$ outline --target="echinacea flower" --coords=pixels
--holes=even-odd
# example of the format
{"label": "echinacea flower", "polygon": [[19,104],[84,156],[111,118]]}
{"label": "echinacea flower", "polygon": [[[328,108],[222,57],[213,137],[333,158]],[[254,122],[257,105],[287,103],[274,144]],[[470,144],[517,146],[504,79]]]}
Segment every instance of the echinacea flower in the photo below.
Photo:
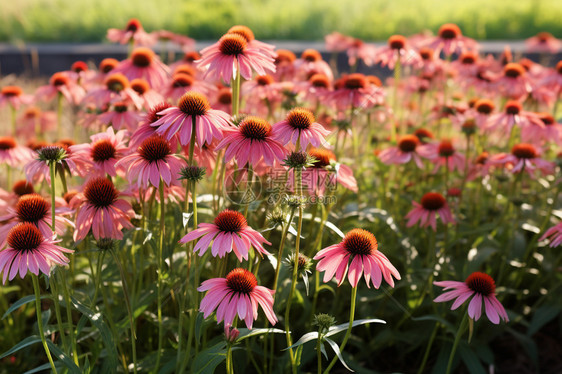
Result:
{"label": "echinacea flower", "polygon": [[70,202],[70,207],[76,210],[76,229],[73,236],[75,242],[82,240],[91,230],[95,239],[105,238],[122,239],[123,237],[122,229],[127,229],[134,228],[130,221],[135,215],[130,203],[125,200],[120,198],[120,193],[109,179],[101,177],[92,179],[87,183],[83,191],[75,195]]}
{"label": "echinacea flower", "polygon": [[392,164],[404,164],[413,160],[419,169],[423,169],[423,162],[420,156],[416,151],[417,148],[420,142],[417,136],[413,135],[404,135],[399,139],[396,147],[387,148],[379,153],[378,156],[382,162],[389,165]]}
{"label": "echinacea flower", "polygon": [[179,184],[178,179],[179,172],[184,163],[180,158],[172,153],[172,148],[170,144],[166,139],[156,134],[144,140],[135,152],[119,160],[116,165],[124,168],[127,176],[128,181],[132,184],[136,180],[139,187],[147,188],[151,185],[158,189],[161,179],[167,186]]}
{"label": "echinacea flower", "polygon": [[301,57],[293,62],[294,69],[296,70],[295,73],[300,77],[305,79],[313,74],[317,73],[321,73],[325,75],[332,81],[333,79],[333,74],[332,70],[327,62],[322,59],[322,55],[317,50],[313,49],[307,49],[301,53]]}
{"label": "echinacea flower", "polygon": [[512,168],[509,169],[511,173],[518,173],[524,170],[532,176],[534,175],[535,170],[539,170],[544,174],[550,174],[554,172],[555,164],[540,158],[540,149],[531,144],[525,143],[520,143],[513,146],[510,154],[502,153],[492,156],[488,162],[490,165],[508,165]]}
{"label": "echinacea flower", "polygon": [[143,107],[147,110],[156,105],[164,100],[164,97],[158,92],[150,87],[150,84],[146,80],[141,78],[131,80],[131,89],[138,95],[140,99],[143,103]]}
{"label": "echinacea flower", "polygon": [[84,88],[79,85],[64,72],[59,72],[52,75],[49,81],[49,84],[38,88],[35,93],[35,97],[45,100],[51,100],[58,95],[61,95],[69,102],[76,105],[80,103],[86,94]]}
{"label": "echinacea flower", "polygon": [[134,150],[138,148],[143,141],[149,137],[155,134],[158,127],[154,127],[151,125],[163,117],[163,115],[157,114],[170,107],[173,106],[166,101],[162,101],[154,106],[143,115],[143,118],[136,130],[132,133],[129,143],[129,147]]}
{"label": "echinacea flower", "polygon": [[277,54],[274,50],[275,50],[275,46],[256,40],[253,31],[249,27],[242,25],[235,25],[230,28],[227,32],[227,34],[237,34],[243,37],[247,42],[248,46],[256,48],[265,55],[272,58],[276,58]]}
{"label": "echinacea flower", "polygon": [[227,209],[217,215],[213,224],[207,223],[201,223],[196,230],[190,232],[181,239],[179,243],[186,243],[200,238],[194,248],[194,252],[199,251],[199,255],[203,256],[213,241],[211,252],[214,257],[224,257],[227,253],[234,252],[240,262],[244,259],[248,260],[249,249],[253,247],[261,254],[270,254],[263,248],[263,243],[271,245],[259,232],[248,226],[246,219],[241,213]]}
{"label": "echinacea flower", "polygon": [[408,228],[419,222],[421,228],[431,226],[435,232],[436,230],[436,219],[437,213],[445,225],[450,223],[454,224],[455,222],[446,199],[440,193],[434,192],[429,192],[424,195],[419,203],[415,201],[412,202],[414,208],[407,214],[405,218],[408,219],[407,226]]}
{"label": "echinacea flower", "polygon": [[13,109],[17,110],[22,105],[30,104],[33,99],[31,95],[24,94],[22,89],[18,86],[4,86],[0,91],[0,108],[2,108],[7,102]]}
{"label": "echinacea flower", "polygon": [[265,120],[259,117],[251,116],[246,116],[240,123],[238,127],[229,128],[224,130],[224,139],[217,145],[216,151],[226,147],[225,157],[226,163],[235,158],[240,166],[244,166],[248,163],[255,167],[262,158],[268,166],[273,166],[274,162],[282,160],[288,151],[278,141],[273,138],[272,126]]}
{"label": "echinacea flower", "polygon": [[547,239],[547,237],[550,241],[549,246],[554,248],[562,244],[562,222],[561,222],[556,225],[550,228],[541,236],[540,240],[542,241]]}
{"label": "echinacea flower", "polygon": [[69,263],[69,259],[65,257],[64,253],[73,253],[74,251],[56,245],[60,240],[56,241],[53,237],[49,236],[45,237],[37,227],[30,223],[21,223],[11,229],[7,238],[7,247],[0,252],[0,271],[3,272],[3,284],[7,279],[12,280],[19,273],[20,278],[24,278],[28,271],[38,276],[40,271],[48,276],[50,274],[51,266],[55,265],[64,266]]}
{"label": "echinacea flower", "polygon": [[383,103],[385,94],[382,88],[370,82],[368,78],[364,74],[358,73],[353,73],[340,78],[335,85],[336,89],[326,94],[326,98],[339,110],[343,111],[353,107],[355,109],[360,108],[366,109]]}
{"label": "echinacea flower", "polygon": [[200,148],[206,143],[210,143],[215,139],[222,139],[223,135],[223,131],[231,127],[230,116],[224,112],[212,109],[206,96],[198,92],[193,91],[189,91],[180,98],[176,107],[171,107],[157,113],[163,117],[150,125],[153,127],[157,127],[156,132],[170,140],[177,134],[179,142],[183,147],[191,141],[193,126],[195,131],[195,140]]}
{"label": "echinacea flower", "polygon": [[0,163],[9,165],[11,167],[15,167],[23,164],[28,161],[32,159],[32,152],[29,148],[18,145],[13,137],[4,136],[6,137],[0,137]]}
{"label": "echinacea flower", "polygon": [[470,298],[473,297],[468,306],[468,316],[476,322],[480,317],[482,312],[482,304],[484,304],[486,315],[491,322],[495,324],[499,324],[501,318],[506,322],[510,321],[504,308],[497,299],[495,293],[495,283],[492,277],[487,274],[480,272],[474,272],[466,278],[465,282],[453,281],[446,281],[432,282],[437,286],[444,287],[444,291],[449,290],[434,299],[434,302],[446,302],[455,299],[450,310],[455,310]]}
{"label": "echinacea flower", "polygon": [[65,147],[62,145],[49,145],[47,146],[43,146],[33,154],[35,155],[33,160],[27,163],[24,168],[27,180],[34,183],[39,183],[44,179],[49,183],[51,182],[50,169],[50,164],[55,163],[57,172],[67,171],[71,175],[75,175],[84,176],[88,166],[80,159],[73,160],[69,153],[71,151],[69,147]]}
{"label": "echinacea flower", "polygon": [[131,52],[131,57],[121,62],[118,66],[113,69],[113,73],[121,73],[124,75],[131,81],[138,78],[142,78],[146,80],[153,89],[159,89],[165,86],[170,72],[169,69],[151,49],[144,47],[138,47]]}
{"label": "echinacea flower", "polygon": [[204,319],[216,310],[217,323],[224,321],[225,326],[231,326],[236,316],[245,321],[246,326],[251,329],[253,325],[253,321],[258,319],[258,304],[262,308],[267,318],[272,325],[277,324],[277,318],[273,310],[273,295],[275,291],[257,285],[256,277],[248,270],[240,268],[236,268],[227,274],[226,278],[214,278],[204,281],[197,290],[200,292],[208,291],[201,301],[199,310],[204,313]]}
{"label": "echinacea flower", "polygon": [[104,125],[109,125],[118,130],[124,127],[130,131],[132,131],[136,128],[138,124],[141,119],[141,115],[135,110],[130,110],[129,106],[127,102],[120,101],[113,104],[111,109],[97,116],[96,120]]}
{"label": "echinacea flower", "polygon": [[112,42],[123,44],[131,43],[136,46],[150,46],[155,44],[157,40],[154,35],[147,33],[144,29],[141,23],[138,19],[132,18],[128,22],[124,29],[109,28],[107,34],[107,39]]}
{"label": "echinacea flower", "polygon": [[434,50],[437,55],[442,51],[446,56],[450,56],[454,53],[461,53],[469,50],[473,50],[477,48],[477,43],[472,39],[463,36],[461,30],[456,24],[449,23],[447,24],[443,24],[439,29],[438,36],[429,39],[425,46]]}
{"label": "echinacea flower", "polygon": [[57,123],[56,113],[52,111],[42,111],[39,107],[31,106],[26,108],[22,115],[18,118],[16,127],[16,134],[21,137],[22,136],[37,133],[44,133],[56,129]]}
{"label": "echinacea flower", "polygon": [[382,277],[392,287],[394,287],[393,275],[397,280],[401,279],[400,274],[383,253],[378,250],[378,243],[375,237],[371,232],[361,229],[354,229],[347,233],[341,242],[330,246],[319,251],[314,257],[315,260],[319,260],[317,266],[317,271],[324,271],[323,282],[328,282],[335,276],[338,286],[342,284],[347,273],[349,281],[352,287],[356,287],[362,275],[364,275],[367,286],[370,287],[371,282],[377,290],[382,282]]}
{"label": "echinacea flower", "polygon": [[329,135],[330,131],[326,130],[323,126],[315,121],[314,113],[306,108],[293,108],[287,115],[285,119],[275,124],[273,128],[273,138],[279,141],[284,145],[291,143],[295,145],[300,144],[299,150],[304,150],[310,144],[316,147],[320,147],[326,142],[325,137]]}
{"label": "echinacea flower", "polygon": [[254,71],[261,75],[265,75],[268,71],[274,74],[275,70],[274,59],[268,54],[264,53],[263,48],[249,43],[245,37],[234,33],[228,33],[221,37],[217,43],[205,48],[201,52],[201,59],[195,62],[198,67],[208,67],[204,77],[210,76],[211,79],[217,80],[221,79],[227,83],[236,78],[238,70],[243,79],[250,80]]}
{"label": "echinacea flower", "polygon": [[401,66],[409,66],[414,65],[418,68],[421,64],[421,58],[418,52],[412,47],[404,36],[400,35],[393,35],[388,38],[387,46],[383,47],[376,51],[375,59],[375,63],[380,63],[383,67],[387,65],[389,69],[393,69],[399,60]]}
{"label": "echinacea flower", "polygon": [[525,40],[525,45],[528,52],[534,52],[551,54],[555,54],[559,51],[562,46],[562,42],[556,38],[551,34],[547,32],[540,32],[535,36],[531,37]]}
{"label": "echinacea flower", "polygon": [[419,147],[418,153],[423,157],[428,159],[433,162],[435,166],[432,172],[436,173],[441,166],[447,167],[450,171],[459,170],[464,170],[465,156],[458,152],[450,139],[444,139],[438,143],[428,143]]}
{"label": "echinacea flower", "polygon": [[109,104],[124,101],[131,101],[138,108],[142,108],[142,101],[136,92],[132,89],[128,78],[121,73],[111,73],[105,80],[103,85],[89,90],[83,100],[84,104],[92,103],[98,108],[102,108]]}

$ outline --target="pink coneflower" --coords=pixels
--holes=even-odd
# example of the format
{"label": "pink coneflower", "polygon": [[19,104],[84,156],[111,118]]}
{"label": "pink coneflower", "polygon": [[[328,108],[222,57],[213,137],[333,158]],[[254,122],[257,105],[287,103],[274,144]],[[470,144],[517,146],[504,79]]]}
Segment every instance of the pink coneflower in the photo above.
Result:
{"label": "pink coneflower", "polygon": [[[241,91],[243,96],[247,102],[247,107],[253,106],[267,114],[268,107],[281,102],[283,98],[282,92],[283,88],[283,84],[275,81],[274,77],[270,75],[258,75],[253,79],[242,84]],[[249,112],[255,113],[257,111],[245,109]]]}
{"label": "pink coneflower", "polygon": [[140,47],[133,50],[130,58],[123,61],[115,68],[113,70],[114,73],[122,73],[130,80],[141,78],[146,80],[153,89],[159,89],[165,86],[170,72],[168,67],[160,61],[159,57],[150,49],[145,47]]}
{"label": "pink coneflower", "polygon": [[122,229],[128,229],[133,228],[130,220],[135,214],[129,202],[119,198],[120,194],[113,184],[110,180],[102,177],[91,179],[86,185],[83,191],[76,194],[72,199],[70,203],[70,207],[76,210],[76,229],[73,237],[75,242],[84,239],[91,230],[95,239],[105,238],[122,239],[123,237]]}
{"label": "pink coneflower", "polygon": [[59,72],[52,75],[48,85],[42,86],[37,89],[35,93],[36,97],[45,100],[51,100],[59,94],[60,94],[69,102],[76,105],[81,102],[85,95],[85,90],[73,80],[65,72]]}
{"label": "pink coneflower", "polygon": [[[52,226],[52,217],[51,204],[44,198],[41,195],[34,193],[22,195],[18,200],[14,208],[8,207],[6,215],[0,217],[0,222],[4,223],[0,228],[0,244],[4,243],[10,229],[19,223],[23,222],[27,222],[37,226],[41,233],[46,237],[51,237],[53,232]],[[64,234],[67,226],[74,227],[74,224],[63,215],[71,214],[70,210],[63,208],[55,208],[55,232],[60,235]]]}
{"label": "pink coneflower", "polygon": [[140,79],[134,79],[130,82],[132,90],[137,93],[143,103],[143,107],[148,110],[152,107],[163,101],[164,97],[158,92],[151,88],[149,84],[146,80],[138,78]]}
{"label": "pink coneflower", "polygon": [[562,242],[562,222],[561,222],[556,225],[550,228],[541,236],[540,241],[546,240],[548,238],[550,241],[549,246],[553,248],[559,246]]}
{"label": "pink coneflower", "polygon": [[274,325],[278,322],[273,309],[274,300],[272,295],[276,292],[259,285],[258,287],[256,278],[250,271],[241,268],[237,268],[228,273],[226,278],[215,278],[204,281],[197,290],[200,292],[208,291],[201,301],[199,310],[204,313],[204,318],[207,318],[216,308],[217,323],[224,321],[225,326],[231,326],[237,314],[240,319],[245,321],[247,328],[251,329],[253,325],[253,321],[258,319],[258,304],[260,305],[270,323]]}
{"label": "pink coneflower", "polygon": [[477,49],[477,44],[475,40],[463,36],[459,27],[455,24],[449,23],[441,26],[438,32],[438,36],[429,39],[426,45],[429,48],[433,49],[437,55],[442,51],[446,56],[450,56],[454,53],[461,53],[469,50],[473,50]]}
{"label": "pink coneflower", "polygon": [[98,108],[102,108],[109,104],[128,100],[135,104],[137,108],[142,108],[142,101],[138,94],[131,88],[130,83],[127,77],[120,73],[112,73],[106,79],[105,77],[104,85],[90,90],[83,99],[84,104],[93,103]]}
{"label": "pink coneflower", "polygon": [[491,115],[486,125],[486,128],[495,131],[502,133],[510,133],[514,125],[522,127],[534,124],[541,127],[545,127],[536,114],[532,112],[524,111],[521,103],[515,100],[511,100],[505,103],[504,112]]}
{"label": "pink coneflower", "polygon": [[29,148],[18,145],[13,137],[4,136],[6,137],[0,137],[0,163],[4,163],[12,167],[18,166],[28,161],[32,158],[32,152]]}
{"label": "pink coneflower", "polygon": [[277,53],[275,51],[275,46],[256,40],[254,34],[250,28],[246,26],[242,25],[235,25],[230,28],[227,32],[227,34],[237,34],[243,37],[247,42],[249,47],[255,48],[265,55],[274,59],[277,57]]}
{"label": "pink coneflower", "polygon": [[26,105],[31,103],[33,99],[31,95],[24,94],[22,89],[18,86],[4,86],[0,91],[0,109],[7,103],[14,109],[18,110],[21,105]]}
{"label": "pink coneflower", "polygon": [[264,75],[268,72],[275,72],[274,59],[270,56],[263,53],[262,49],[249,44],[245,38],[239,34],[225,34],[218,42],[208,47],[204,48],[201,52],[202,58],[195,63],[199,67],[208,67],[204,77],[210,76],[213,79],[217,80],[221,79],[227,83],[236,78],[238,69],[242,77],[247,80],[252,79],[252,72],[254,71],[260,75]]}
{"label": "pink coneflower", "polygon": [[542,53],[555,54],[559,51],[562,46],[562,42],[554,37],[553,35],[547,32],[540,32],[535,36],[531,37],[525,40],[525,44],[527,51],[532,52]]}
{"label": "pink coneflower", "polygon": [[504,96],[513,100],[524,100],[531,90],[531,87],[529,79],[526,75],[525,69],[521,64],[515,63],[509,63],[504,66],[502,75],[494,79],[492,86],[498,89],[499,92]]}
{"label": "pink coneflower", "polygon": [[539,84],[543,85],[550,89],[559,94],[562,92],[562,61],[559,61],[556,65],[555,69],[549,71],[544,78],[539,81]]}
{"label": "pink coneflower", "polygon": [[377,290],[382,282],[382,277],[392,287],[394,287],[393,275],[397,280],[401,279],[400,274],[383,253],[378,250],[378,243],[375,237],[371,232],[361,229],[353,229],[345,235],[344,239],[339,243],[323,249],[314,256],[314,259],[319,261],[317,265],[317,271],[324,271],[323,282],[328,282],[335,276],[338,286],[342,284],[347,272],[349,282],[352,287],[356,287],[362,275],[364,275],[367,286],[370,287],[371,282]]}
{"label": "pink coneflower", "polygon": [[478,99],[474,104],[473,113],[475,122],[479,129],[483,129],[485,128],[490,116],[494,112],[495,108],[495,104],[491,100],[487,99]]}
{"label": "pink coneflower", "polygon": [[418,152],[421,156],[428,159],[434,163],[435,165],[433,173],[437,172],[441,166],[447,167],[450,171],[459,170],[464,170],[465,157],[456,150],[451,140],[445,139],[438,143],[430,143],[420,146]]}
{"label": "pink coneflower", "polygon": [[378,156],[382,162],[389,165],[392,164],[405,164],[412,160],[415,162],[419,169],[423,169],[423,162],[420,156],[416,151],[416,150],[420,143],[418,138],[414,135],[403,135],[398,141],[398,145],[384,150],[379,153]]}
{"label": "pink coneflower", "polygon": [[325,97],[327,97],[329,93],[332,89],[332,83],[326,75],[320,73],[316,74],[313,74],[308,80],[300,82],[295,83],[294,87],[295,91],[300,93],[305,101],[310,103],[319,107],[323,101]]}
{"label": "pink coneflower", "polygon": [[333,32],[324,36],[325,46],[327,51],[334,52],[342,52],[346,50],[351,46],[354,41],[354,38],[350,36],[344,35],[338,32]]}
{"label": "pink coneflower", "polygon": [[326,130],[321,124],[317,123],[313,113],[309,110],[305,108],[294,108],[289,112],[284,120],[275,124],[273,128],[273,139],[277,140],[284,145],[291,143],[295,145],[300,143],[300,147],[297,151],[306,149],[309,144],[315,147],[319,147],[325,145],[326,141],[325,137],[329,135],[330,131]]}
{"label": "pink coneflower", "polygon": [[[177,73],[176,69],[181,66],[185,66],[186,65],[191,67],[195,67],[194,62],[200,59],[202,57],[201,56],[198,52],[194,51],[188,51],[186,52],[185,52],[181,59],[169,65],[171,70],[175,73]],[[197,74],[201,72],[201,70],[193,70],[198,73]],[[194,75],[196,74],[191,74]]]}
{"label": "pink coneflower", "polygon": [[133,134],[130,139],[129,146],[132,149],[136,149],[146,139],[151,136],[155,134],[158,127],[152,127],[151,125],[163,117],[163,115],[157,114],[170,107],[173,106],[167,102],[163,101],[151,108],[144,116],[140,124]]}
{"label": "pink coneflower", "polygon": [[429,192],[424,195],[421,200],[421,204],[415,201],[411,201],[414,208],[404,217],[408,219],[407,226],[408,228],[419,222],[421,228],[431,226],[435,232],[436,230],[436,215],[438,214],[445,225],[450,223],[454,224],[455,222],[446,199],[440,193],[434,192]]}
{"label": "pink coneflower", "polygon": [[338,184],[356,193],[358,192],[358,187],[356,179],[354,178],[352,169],[348,166],[337,162],[335,154],[331,151],[327,149],[317,148],[310,148],[307,153],[317,161],[311,167],[307,169],[303,175],[309,175],[303,183],[308,183],[308,189],[311,194],[320,196],[324,195],[326,189],[334,189]]}
{"label": "pink coneflower", "polygon": [[275,161],[281,161],[284,157],[287,151],[280,143],[273,138],[272,126],[265,120],[259,117],[252,116],[248,116],[241,121],[238,127],[230,128],[224,130],[224,139],[217,145],[216,151],[226,147],[225,160],[227,163],[235,157],[239,166],[244,166],[248,163],[255,167],[263,157],[266,165],[273,166]]}
{"label": "pink coneflower", "polygon": [[200,93],[192,91],[186,93],[180,98],[176,107],[171,107],[156,114],[164,116],[160,119],[150,125],[157,128],[156,132],[170,140],[177,135],[180,145],[187,145],[191,140],[193,124],[193,120],[195,120],[195,130],[196,134],[195,139],[200,147],[206,143],[211,143],[214,139],[222,139],[223,135],[223,131],[231,127],[230,116],[224,112],[212,109],[206,96]]}
{"label": "pink coneflower", "polygon": [[117,130],[124,128],[128,129],[129,131],[133,131],[137,128],[138,124],[142,118],[138,112],[134,110],[130,110],[129,105],[125,102],[120,101],[113,104],[111,109],[97,116],[97,121],[103,125],[112,126]]}
{"label": "pink coneflower", "polygon": [[170,144],[166,139],[156,134],[144,140],[135,152],[119,160],[116,165],[124,168],[129,182],[131,184],[136,180],[139,187],[148,188],[151,184],[158,189],[161,178],[167,186],[179,184],[178,178],[179,172],[184,163],[181,159],[172,153],[172,148]]}
{"label": "pink coneflower", "polygon": [[263,243],[271,245],[259,232],[248,226],[246,219],[241,213],[227,209],[217,215],[213,224],[207,223],[200,223],[197,229],[184,236],[179,243],[186,243],[201,237],[194,248],[194,252],[199,251],[199,255],[202,256],[213,241],[211,252],[214,257],[224,257],[227,253],[234,252],[240,262],[244,259],[248,260],[249,249],[252,247],[261,254],[269,255],[269,252],[264,249]]}
{"label": "pink coneflower", "polygon": [[301,54],[301,58],[295,60],[293,64],[297,74],[303,78],[305,78],[301,80],[305,80],[313,74],[320,73],[326,75],[331,82],[333,79],[333,74],[331,69],[328,63],[323,60],[321,54],[317,51],[313,49],[307,49]]}
{"label": "pink coneflower", "polygon": [[455,299],[450,310],[455,310],[471,297],[474,296],[470,302],[468,308],[468,314],[470,318],[476,321],[480,318],[482,311],[482,303],[484,303],[486,315],[491,322],[495,324],[499,324],[501,318],[506,322],[510,321],[504,308],[497,299],[495,293],[495,283],[492,277],[487,274],[480,272],[474,272],[466,278],[465,282],[453,281],[446,281],[432,282],[437,286],[444,287],[444,291],[452,289],[452,290],[444,293],[434,299],[434,302],[446,302]]}
{"label": "pink coneflower", "polygon": [[354,39],[352,44],[349,47],[346,52],[348,57],[348,62],[351,67],[357,64],[358,60],[362,60],[366,66],[372,66],[376,61],[377,56],[379,52],[374,46],[366,43],[359,39]]}
{"label": "pink coneflower", "polygon": [[122,157],[127,149],[126,142],[126,131],[122,130],[115,133],[111,126],[104,132],[90,136],[92,142],[78,145],[74,145],[70,147],[72,154],[72,160],[78,160],[87,165],[89,178],[105,176],[105,174],[112,176],[116,176],[117,172],[115,166],[116,162]]}
{"label": "pink coneflower", "polygon": [[220,110],[230,115],[231,115],[232,111],[232,89],[229,87],[220,87],[216,93],[214,100],[213,106],[215,109]]}
{"label": "pink coneflower", "polygon": [[50,183],[51,182],[49,163],[55,161],[57,173],[63,170],[63,169],[69,173],[69,175],[74,175],[85,176],[87,169],[87,165],[80,159],[72,160],[71,153],[70,147],[60,143],[54,145],[42,146],[38,151],[34,152],[34,159],[25,165],[24,170],[27,180],[34,183],[39,183],[44,179]]}
{"label": "pink coneflower", "polygon": [[539,170],[544,174],[553,174],[555,166],[554,163],[544,160],[539,157],[541,152],[539,148],[531,144],[521,143],[513,146],[510,154],[502,153],[492,156],[488,162],[492,165],[500,165],[509,166],[510,172],[517,173],[524,170],[532,176],[534,175],[535,170]]}
{"label": "pink coneflower", "polygon": [[217,89],[214,85],[202,80],[197,80],[195,76],[187,73],[179,72],[174,74],[167,87],[164,88],[163,95],[167,98],[175,102],[177,102],[186,92],[193,91],[199,92],[206,96],[209,96],[215,93]]}
{"label": "pink coneflower", "polygon": [[273,75],[277,81],[281,82],[283,81],[292,80],[295,74],[295,68],[294,63],[296,60],[296,55],[291,51],[283,49],[276,50],[277,56],[275,62],[276,70]]}
{"label": "pink coneflower", "polygon": [[399,58],[401,66],[409,66],[414,65],[417,67],[421,66],[421,58],[418,52],[410,46],[406,38],[401,35],[392,35],[388,40],[387,44],[388,45],[377,50],[375,59],[375,63],[380,63],[382,67],[386,66],[393,70]]}
{"label": "pink coneflower", "polygon": [[[215,151],[216,146],[219,142],[215,140],[212,144],[205,143],[201,148],[197,147],[194,147],[194,159],[197,160],[197,164],[198,166],[206,168],[207,174],[211,174],[214,169],[216,165],[217,159],[217,154]],[[182,147],[183,154],[186,158],[189,157],[189,152],[190,146],[189,144]]]}
{"label": "pink coneflower", "polygon": [[26,108],[22,115],[18,119],[16,133],[18,136],[27,135],[35,133],[44,133],[56,129],[57,123],[56,113],[52,111],[42,111],[39,107],[31,106]]}
{"label": "pink coneflower", "polygon": [[183,50],[192,50],[195,46],[195,40],[189,37],[183,35],[177,34],[167,30],[158,30],[149,34],[157,40],[164,42],[171,42],[176,44]]}
{"label": "pink coneflower", "polygon": [[24,278],[28,271],[38,276],[39,271],[47,275],[50,274],[51,266],[55,265],[64,266],[69,263],[69,259],[64,256],[64,253],[73,253],[74,251],[54,245],[61,240],[56,241],[52,236],[44,236],[37,227],[29,223],[21,223],[10,230],[7,239],[7,247],[0,252],[0,271],[3,272],[3,285],[7,279],[12,280],[19,273],[20,278]]}
{"label": "pink coneflower", "polygon": [[126,44],[132,42],[133,45],[138,46],[150,46],[155,44],[157,40],[153,35],[146,33],[141,23],[138,19],[132,19],[129,20],[124,30],[118,29],[110,28],[107,33],[107,39],[113,42],[122,44]]}
{"label": "pink coneflower", "polygon": [[562,124],[558,123],[550,113],[542,112],[544,113],[536,113],[544,126],[539,126],[534,123],[521,129],[521,140],[526,143],[530,143],[539,145],[544,142],[552,142],[558,145],[562,144]]}
{"label": "pink coneflower", "polygon": [[355,73],[342,77],[336,84],[336,89],[326,95],[328,100],[334,104],[336,108],[343,111],[352,108],[360,108],[364,109],[373,107],[373,106],[382,104],[384,101],[384,92],[381,87],[371,83],[367,77],[360,73]]}

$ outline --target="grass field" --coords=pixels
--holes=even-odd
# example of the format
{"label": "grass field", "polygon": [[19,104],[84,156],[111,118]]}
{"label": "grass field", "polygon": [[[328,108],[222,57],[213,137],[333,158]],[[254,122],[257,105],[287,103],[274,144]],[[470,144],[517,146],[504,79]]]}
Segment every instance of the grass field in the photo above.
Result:
{"label": "grass field", "polygon": [[466,35],[480,39],[513,39],[530,37],[540,31],[549,31],[558,37],[562,37],[562,0],[524,0],[520,1],[504,0],[476,0],[468,2],[433,0],[354,1],[328,0],[187,0],[142,0],[98,0],[94,2],[83,0],[20,0],[0,2],[0,41],[8,42],[27,41],[66,41],[70,42],[103,41],[108,27],[123,27],[130,17],[139,18],[147,31],[166,29],[198,39],[214,39],[220,36],[233,24],[245,24],[252,28],[259,39],[285,39],[318,40],[328,33],[337,31],[367,40],[382,40],[395,33],[411,34],[427,28],[435,32],[442,23],[451,22],[459,24]]}

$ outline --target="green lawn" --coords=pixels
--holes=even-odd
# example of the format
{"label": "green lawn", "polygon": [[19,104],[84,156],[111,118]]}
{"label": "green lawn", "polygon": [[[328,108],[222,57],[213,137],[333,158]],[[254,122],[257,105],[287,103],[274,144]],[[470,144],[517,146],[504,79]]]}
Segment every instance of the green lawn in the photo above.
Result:
{"label": "green lawn", "polygon": [[562,38],[562,0],[474,0],[470,1],[410,0],[360,0],[356,1],[334,0],[186,0],[74,0],[7,0],[0,2],[0,41],[103,41],[108,27],[123,27],[130,17],[139,18],[147,30],[167,29],[199,39],[216,39],[233,24],[245,24],[252,28],[259,39],[286,39],[319,40],[326,34],[335,30],[367,40],[382,40],[395,33],[410,34],[426,29],[436,31],[441,23],[452,22],[459,24],[466,35],[480,39],[506,39],[525,38],[545,30]]}

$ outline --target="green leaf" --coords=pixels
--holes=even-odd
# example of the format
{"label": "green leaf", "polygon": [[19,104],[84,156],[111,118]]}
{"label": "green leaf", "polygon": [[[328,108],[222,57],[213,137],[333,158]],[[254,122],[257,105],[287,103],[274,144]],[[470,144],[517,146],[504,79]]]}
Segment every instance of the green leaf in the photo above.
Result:
{"label": "green leaf", "polygon": [[221,363],[226,359],[226,342],[221,342],[201,352],[194,358],[193,365],[193,373],[198,374],[213,374],[217,366]]}
{"label": "green leaf", "polygon": [[474,353],[468,346],[463,344],[459,346],[459,352],[463,362],[464,362],[468,369],[471,374],[486,374],[486,371],[479,359]]}
{"label": "green leaf", "polygon": [[47,339],[46,341],[49,349],[52,355],[59,359],[69,370],[72,374],[81,374],[82,372],[78,366],[74,363],[72,359],[61,350],[58,346],[54,344],[51,340]]}
{"label": "green leaf", "polygon": [[202,332],[202,326],[205,319],[204,318],[204,314],[200,312],[199,312],[196,318],[195,327],[195,337],[197,342],[199,343],[201,338]]}
{"label": "green leaf", "polygon": [[39,372],[44,372],[42,371],[48,372],[50,369],[50,363],[47,363],[27,371],[22,374],[31,374]]}
{"label": "green leaf", "polygon": [[[349,326],[349,323],[345,323],[339,325],[330,327],[329,331],[325,334],[325,338],[326,337],[332,336],[340,332],[347,330]],[[352,323],[352,328],[360,325],[372,323],[378,323],[385,324],[387,323],[383,320],[379,319],[360,319],[362,320],[357,320]]]}
{"label": "green leaf", "polygon": [[107,355],[106,366],[104,362],[104,367],[113,368],[117,367],[118,363],[118,359],[116,347],[113,337],[110,330],[105,322],[104,322],[102,314],[93,312],[92,310],[85,306],[73,297],[71,297],[71,302],[75,308],[83,314],[86,315],[91,322],[99,331],[106,350]]}
{"label": "green leaf", "polygon": [[272,328],[257,328],[250,330],[246,328],[241,328],[239,329],[240,333],[239,336],[237,340],[238,341],[254,336],[271,333],[276,333],[285,334],[285,331],[283,330]]}
{"label": "green leaf", "polygon": [[9,350],[0,355],[0,359],[2,359],[24,348],[39,342],[41,342],[41,338],[39,336],[33,335],[24,339],[14,346]]}
{"label": "green leaf", "polygon": [[526,335],[530,337],[540,330],[546,324],[558,316],[562,309],[561,306],[547,305],[539,308],[535,311],[533,315],[528,329]]}
{"label": "green leaf", "polygon": [[313,331],[305,334],[294,344],[291,346],[283,349],[284,352],[288,349],[294,348],[300,346],[298,345],[303,345],[303,344],[315,339],[318,339],[319,333],[318,335],[318,331]]}
{"label": "green leaf", "polygon": [[328,338],[325,338],[324,341],[325,341],[329,344],[336,354],[341,363],[343,364],[345,368],[352,372],[354,372],[345,362],[343,358],[338,345],[332,340]]}
{"label": "green leaf", "polygon": [[[22,306],[31,302],[35,301],[35,295],[29,295],[20,299],[10,306],[7,311],[6,311],[2,317],[2,319],[4,319],[10,314],[14,311]],[[42,294],[41,299],[47,299],[51,298],[50,295],[43,295]]]}

